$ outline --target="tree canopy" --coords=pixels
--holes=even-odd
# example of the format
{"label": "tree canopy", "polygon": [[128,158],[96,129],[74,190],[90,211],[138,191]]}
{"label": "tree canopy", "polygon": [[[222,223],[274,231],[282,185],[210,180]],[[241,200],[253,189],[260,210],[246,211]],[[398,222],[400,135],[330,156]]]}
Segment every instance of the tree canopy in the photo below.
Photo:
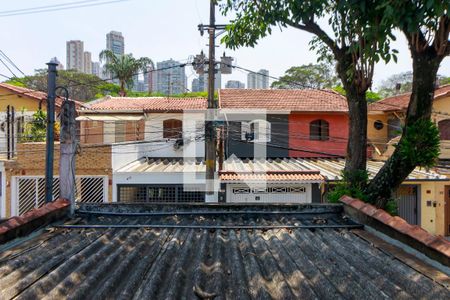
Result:
{"label": "tree canopy", "polygon": [[334,66],[324,63],[318,64],[312,64],[290,67],[285,73],[278,81],[274,81],[271,86],[272,88],[283,89],[312,88],[317,89],[332,88],[338,84],[339,80],[334,71]]}
{"label": "tree canopy", "polygon": [[[57,86],[63,86],[67,88],[69,92],[69,98],[80,101],[89,101],[103,96],[109,94],[114,95],[118,95],[119,90],[119,86],[112,83],[108,83],[94,75],[82,73],[74,70],[59,70],[57,78]],[[22,78],[14,78],[5,82],[15,85],[46,92],[47,90],[47,70],[43,69],[38,69],[34,75],[21,77]]]}
{"label": "tree canopy", "polygon": [[153,67],[153,63],[150,58],[144,57],[137,59],[132,56],[132,54],[117,55],[110,50],[104,50],[99,54],[100,61],[106,61],[104,69],[107,74],[110,74],[112,78],[118,79],[120,88],[119,94],[122,96],[126,96],[126,87],[131,88],[133,85],[133,79],[139,71],[146,72],[149,65]]}

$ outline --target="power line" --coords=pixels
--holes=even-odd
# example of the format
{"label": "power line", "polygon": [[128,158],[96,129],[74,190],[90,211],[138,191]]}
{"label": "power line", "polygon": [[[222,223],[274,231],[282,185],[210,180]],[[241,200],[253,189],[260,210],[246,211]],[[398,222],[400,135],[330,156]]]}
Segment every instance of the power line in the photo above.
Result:
{"label": "power line", "polygon": [[19,68],[17,66],[2,50],[0,50],[0,54],[13,66],[24,76],[26,76],[24,72]]}
{"label": "power line", "polygon": [[[21,15],[25,15],[56,11],[73,9],[74,8],[79,8],[97,6],[108,4],[123,2],[128,0],[115,0],[109,1],[101,0],[87,0],[85,1],[80,1],[63,4],[59,4],[46,6],[37,7],[25,9],[20,10],[20,9],[16,10],[6,11],[0,12],[0,17],[5,17]],[[99,3],[98,1],[103,1]],[[88,3],[93,2],[95,3]]]}

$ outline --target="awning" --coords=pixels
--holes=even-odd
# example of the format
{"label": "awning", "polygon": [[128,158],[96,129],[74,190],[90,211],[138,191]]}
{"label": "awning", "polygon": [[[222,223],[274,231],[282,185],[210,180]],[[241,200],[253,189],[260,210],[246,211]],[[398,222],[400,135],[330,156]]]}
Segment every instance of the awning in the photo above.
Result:
{"label": "awning", "polygon": [[83,115],[76,118],[77,121],[138,121],[144,119],[144,115],[102,115],[97,114],[93,115]]}

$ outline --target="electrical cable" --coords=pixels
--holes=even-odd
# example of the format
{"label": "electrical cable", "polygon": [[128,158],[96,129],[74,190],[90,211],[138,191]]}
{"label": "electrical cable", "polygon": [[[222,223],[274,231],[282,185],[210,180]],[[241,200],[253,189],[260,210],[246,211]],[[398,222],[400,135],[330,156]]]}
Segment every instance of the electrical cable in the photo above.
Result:
{"label": "electrical cable", "polygon": [[[63,4],[58,4],[50,6],[44,6],[25,9],[12,10],[8,11],[0,11],[0,17],[5,17],[23,15],[37,14],[40,13],[67,10],[75,8],[82,8],[87,7],[98,6],[102,5],[123,2],[130,0],[111,0],[107,1],[103,0],[88,0],[86,1],[80,1]],[[88,3],[93,2],[95,3]]]}

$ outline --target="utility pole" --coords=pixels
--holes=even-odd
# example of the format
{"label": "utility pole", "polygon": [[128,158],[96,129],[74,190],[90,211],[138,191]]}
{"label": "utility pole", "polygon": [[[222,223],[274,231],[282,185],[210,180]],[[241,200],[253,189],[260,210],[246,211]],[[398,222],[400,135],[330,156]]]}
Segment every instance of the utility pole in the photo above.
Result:
{"label": "utility pole", "polygon": [[57,72],[56,68],[58,64],[54,58],[48,64],[48,77],[47,82],[48,86],[47,91],[47,120],[46,143],[46,162],[45,185],[45,202],[47,203],[53,201],[53,170],[54,148],[54,134],[55,112],[55,100],[56,96],[55,92],[56,86],[56,80]]}
{"label": "utility pole", "polygon": [[207,117],[205,125],[205,150],[206,182],[206,189],[205,202],[216,202],[218,201],[215,189],[214,180],[215,182],[216,158],[216,140],[215,131],[212,113],[216,106],[214,99],[215,63],[215,0],[210,0],[210,23],[208,28],[209,38],[209,50],[208,73],[208,94],[207,109],[208,107]]}
{"label": "utility pole", "polygon": [[[199,24],[198,28],[202,36],[206,29],[209,35],[208,79],[208,93],[207,112],[205,126],[205,150],[206,182],[206,189],[205,202],[218,202],[218,196],[216,192],[215,185],[216,159],[216,146],[217,148],[216,137],[217,133],[215,129],[215,109],[217,109],[217,104],[214,98],[216,65],[215,56],[215,46],[216,30],[220,30],[219,35],[225,31],[227,25],[221,24],[215,24],[215,10],[216,0],[210,0],[210,21],[209,25]],[[195,56],[194,59],[193,66],[196,72],[200,75],[204,75],[204,63],[206,60],[202,50],[200,54]],[[225,56],[225,52],[224,55],[221,59],[220,68],[222,74],[231,74],[231,65],[233,58]]]}
{"label": "utility pole", "polygon": [[77,144],[76,138],[75,103],[68,100],[67,90],[66,95],[67,97],[62,106],[61,117],[60,142],[60,158],[59,173],[60,197],[69,200],[71,203],[71,207],[70,211],[72,216],[74,211],[75,201],[75,155]]}

